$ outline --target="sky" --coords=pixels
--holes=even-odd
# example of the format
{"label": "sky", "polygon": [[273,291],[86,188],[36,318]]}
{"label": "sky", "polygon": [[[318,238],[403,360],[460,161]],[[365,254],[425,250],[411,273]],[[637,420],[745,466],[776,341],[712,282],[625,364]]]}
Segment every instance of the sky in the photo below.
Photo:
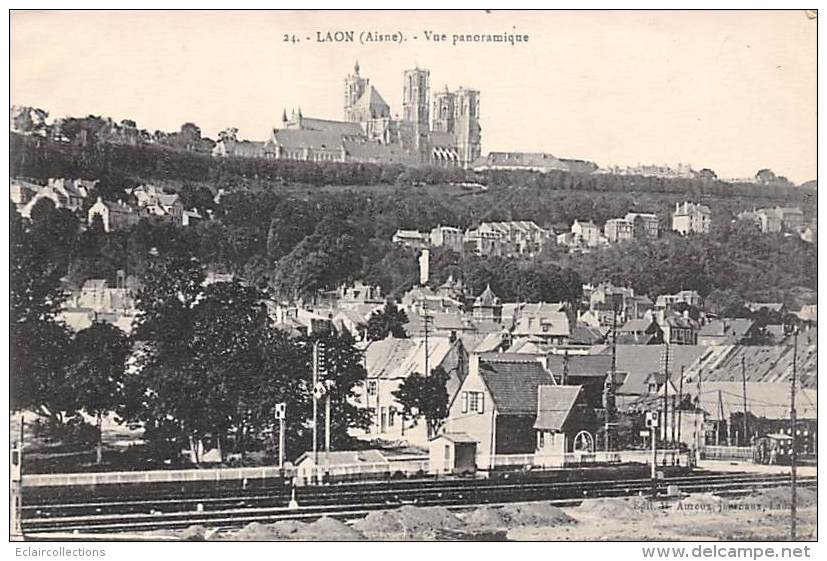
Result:
{"label": "sky", "polygon": [[[283,108],[301,107],[304,116],[342,120],[343,80],[358,59],[363,77],[367,76],[395,112],[401,114],[402,71],[417,66],[430,69],[431,89],[469,87],[480,91],[483,151],[545,151],[560,157],[590,159],[602,166],[689,163],[696,169],[709,167],[725,178],[750,177],[765,166],[799,183],[816,177],[816,22],[800,11],[684,11],[418,12],[108,11],[13,11],[11,18],[11,103],[41,107],[53,117],[94,115],[133,119],[145,130],[177,130],[183,122],[194,122],[211,138],[226,127],[238,127],[241,137],[263,141],[274,126],[279,126]],[[505,33],[528,35],[527,43],[452,43],[453,34]],[[400,33],[406,38],[400,43],[359,43],[361,32]],[[317,42],[316,33],[354,30],[354,43]],[[447,35],[447,43],[426,38],[425,32]]]}

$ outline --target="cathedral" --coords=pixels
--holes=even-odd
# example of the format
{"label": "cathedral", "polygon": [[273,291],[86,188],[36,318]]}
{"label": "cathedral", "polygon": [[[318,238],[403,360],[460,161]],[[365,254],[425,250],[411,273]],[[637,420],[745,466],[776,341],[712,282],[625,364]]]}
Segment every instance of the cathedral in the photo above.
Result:
{"label": "cathedral", "polygon": [[361,76],[358,61],[353,70],[344,80],[343,121],[304,117],[301,110],[282,113],[281,126],[273,130],[263,149],[265,157],[291,160],[376,163],[398,163],[408,165],[431,165],[445,167],[469,167],[481,154],[481,131],[479,119],[479,91],[465,88],[449,91],[447,87],[430,95],[430,71],[417,68],[406,70],[403,75],[402,117],[392,115],[390,107],[368,78]]}

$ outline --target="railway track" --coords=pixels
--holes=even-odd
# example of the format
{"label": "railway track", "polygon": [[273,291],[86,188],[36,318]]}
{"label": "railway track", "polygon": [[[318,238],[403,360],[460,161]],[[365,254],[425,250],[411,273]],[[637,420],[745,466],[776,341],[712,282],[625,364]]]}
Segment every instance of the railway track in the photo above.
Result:
{"label": "railway track", "polygon": [[[335,485],[298,488],[296,497],[300,506],[292,511],[288,506],[291,493],[282,487],[274,494],[264,493],[233,497],[200,497],[181,499],[125,500],[35,505],[23,507],[23,530],[27,533],[70,532],[135,532],[181,528],[197,524],[223,528],[242,526],[251,522],[273,522],[281,520],[304,520],[327,516],[342,518],[356,518],[375,510],[399,507],[406,504],[421,506],[442,506],[464,508],[482,505],[535,500],[549,500],[561,505],[574,505],[587,498],[632,496],[651,492],[651,479],[634,479],[569,482],[522,479],[518,481],[492,480],[424,481],[422,485]],[[677,485],[682,492],[712,492],[720,494],[738,494],[752,490],[789,484],[789,475],[728,473],[677,476],[659,480],[658,491],[664,493],[669,485]],[[817,477],[798,478],[801,486],[816,486]]]}

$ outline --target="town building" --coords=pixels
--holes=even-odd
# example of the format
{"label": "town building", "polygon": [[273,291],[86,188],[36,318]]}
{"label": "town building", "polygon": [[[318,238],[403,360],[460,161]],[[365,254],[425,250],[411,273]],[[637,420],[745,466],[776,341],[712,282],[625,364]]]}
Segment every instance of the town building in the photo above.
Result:
{"label": "town building", "polygon": [[512,331],[512,335],[515,340],[524,338],[543,343],[559,345],[566,344],[571,334],[571,320],[564,304],[558,303],[537,303],[535,304],[526,304],[519,310],[515,325]]}
{"label": "town building", "polygon": [[507,152],[489,152],[487,156],[477,159],[472,165],[472,170],[480,172],[495,170],[503,170],[514,171],[518,170],[548,173],[556,171],[563,172],[587,174],[596,171],[598,166],[594,163],[582,160],[563,159],[547,153]]}
{"label": "town building", "polygon": [[663,343],[663,331],[650,313],[647,316],[642,318],[629,320],[621,326],[618,330],[616,342],[619,345],[658,345]]}
{"label": "town building", "polygon": [[666,294],[658,296],[655,303],[655,309],[660,310],[672,309],[679,304],[684,304],[698,308],[702,308],[704,304],[704,300],[696,290],[682,290],[674,294]]}
{"label": "town building", "polygon": [[464,245],[464,232],[460,229],[455,227],[439,225],[431,230],[429,240],[431,247],[440,247],[448,249],[457,253],[462,253]]}
{"label": "town building", "polygon": [[623,218],[633,224],[633,237],[636,239],[642,239],[646,238],[655,239],[659,237],[659,219],[657,215],[652,213],[642,213],[630,212]]}
{"label": "town building", "polygon": [[107,232],[128,228],[137,223],[140,219],[140,215],[137,210],[121,201],[103,201],[101,197],[98,197],[96,202],[88,209],[88,222],[89,226],[93,225],[97,216],[101,219],[104,231]]}
{"label": "town building", "polygon": [[81,211],[84,203],[97,184],[97,180],[70,179],[62,178],[49,178],[45,187],[25,180],[15,179],[10,182],[10,199],[15,204],[18,211],[22,216],[29,218],[32,210],[36,204],[43,200],[49,201],[54,207],[59,209],[63,208],[75,212]]}
{"label": "town building", "polygon": [[573,235],[573,242],[576,244],[588,247],[597,247],[600,242],[600,229],[591,221],[580,221],[575,219],[571,227],[571,232]]}
{"label": "town building", "polygon": [[455,338],[431,336],[400,339],[391,337],[370,343],[365,350],[365,366],[367,373],[367,380],[358,397],[358,406],[370,409],[373,413],[374,422],[367,433],[356,435],[362,438],[379,438],[419,445],[427,445],[429,437],[425,420],[420,418],[406,423],[402,416],[403,409],[393,395],[403,381],[415,372],[427,376],[434,369],[440,367],[450,376],[446,388],[451,399],[468,373],[468,356],[461,341]]}
{"label": "town building", "polygon": [[607,220],[604,226],[604,235],[610,243],[615,243],[630,240],[634,238],[634,231],[632,222],[629,221],[624,218],[617,218],[613,219]]}
{"label": "town building", "polygon": [[[165,219],[177,225],[183,225],[184,221],[184,208],[179,195],[176,193],[168,193],[163,190],[152,185],[141,185],[132,190],[132,195],[136,198],[139,210],[143,215],[157,217]],[[191,212],[187,218],[187,223],[192,217]]]}
{"label": "town building", "polygon": [[684,235],[692,233],[706,234],[710,232],[711,216],[711,211],[709,207],[705,205],[688,202],[681,203],[676,203],[675,211],[672,215],[672,229]]}
{"label": "town building", "polygon": [[485,290],[476,298],[473,304],[472,312],[474,320],[480,321],[502,323],[502,301],[494,294],[489,285],[487,285]]}
{"label": "town building", "polygon": [[89,327],[96,321],[109,323],[127,333],[131,333],[134,321],[138,313],[135,296],[138,286],[137,280],[133,277],[127,277],[124,271],[118,271],[115,286],[110,286],[106,279],[87,279],[80,289],[71,292],[62,307],[59,317],[65,325],[74,331],[79,331]]}
{"label": "town building", "polygon": [[778,233],[782,231],[782,218],[777,213],[770,209],[759,209],[761,210],[745,211],[737,215],[740,220],[752,220],[763,233]]}
{"label": "town building", "polygon": [[392,243],[420,251],[430,247],[430,237],[428,233],[424,233],[413,230],[406,230],[400,229],[392,236]]}
{"label": "town building", "polygon": [[476,230],[484,236],[490,234],[497,234],[507,248],[504,254],[512,256],[527,256],[531,257],[539,254],[550,235],[550,232],[540,227],[534,221],[511,221],[507,222],[482,222]]}

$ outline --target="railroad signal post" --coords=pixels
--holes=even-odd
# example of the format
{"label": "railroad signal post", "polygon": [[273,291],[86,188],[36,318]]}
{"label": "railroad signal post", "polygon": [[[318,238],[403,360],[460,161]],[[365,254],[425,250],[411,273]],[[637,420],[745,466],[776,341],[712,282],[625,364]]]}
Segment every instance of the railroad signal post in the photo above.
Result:
{"label": "railroad signal post", "polygon": [[286,407],[286,403],[277,403],[275,409],[275,419],[279,421],[278,449],[278,467],[283,470],[285,457],[285,429]]}
{"label": "railroad signal post", "polygon": [[646,426],[650,429],[651,449],[651,469],[652,493],[653,498],[657,498],[657,476],[656,453],[657,431],[659,424],[659,411],[650,411],[646,413]]}

